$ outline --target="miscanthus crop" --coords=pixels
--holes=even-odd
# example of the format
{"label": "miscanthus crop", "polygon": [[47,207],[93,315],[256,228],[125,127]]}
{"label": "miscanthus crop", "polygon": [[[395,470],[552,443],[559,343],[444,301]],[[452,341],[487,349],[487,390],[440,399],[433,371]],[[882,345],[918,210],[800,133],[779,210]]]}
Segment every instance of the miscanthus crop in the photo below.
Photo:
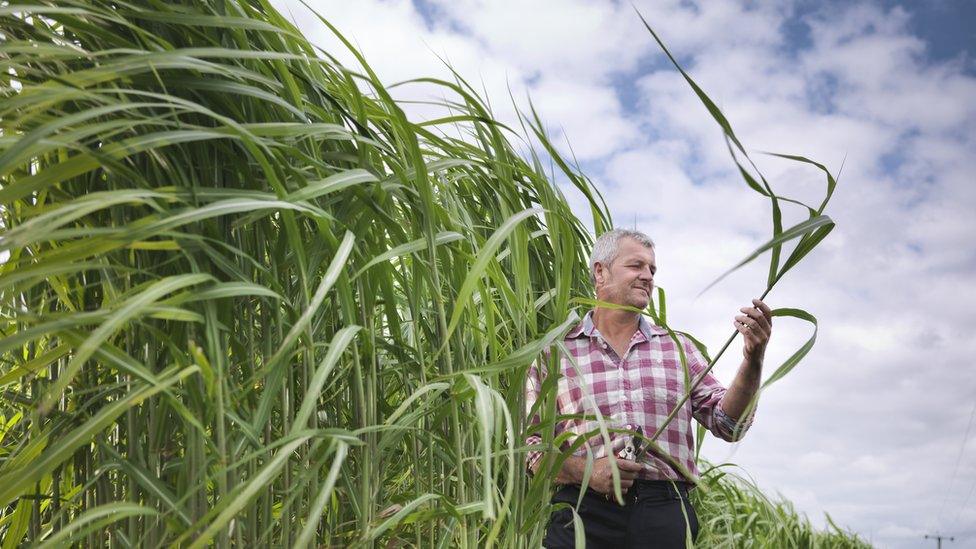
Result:
{"label": "miscanthus crop", "polygon": [[[0,501],[2,549],[20,546],[305,546],[538,547],[545,526],[552,475],[525,476],[521,384],[527,365],[574,323],[589,294],[585,265],[592,234],[611,226],[610,214],[588,179],[553,148],[531,110],[516,129],[497,123],[486,103],[463,79],[424,81],[439,88],[451,115],[421,123],[411,121],[365,62],[346,68],[312,46],[264,0],[118,2],[91,0],[0,6]],[[770,504],[749,488],[711,473],[700,494],[707,546],[833,546],[858,544],[843,532],[817,533],[784,504]],[[724,130],[749,186],[771,199],[773,216],[770,261],[769,288],[833,227],[822,213],[834,185],[799,225],[784,229],[777,196],[755,170],[723,116],[700,94]],[[585,228],[570,209],[562,191],[579,193],[591,208],[594,226]],[[814,340],[774,376],[785,375]],[[802,310],[779,313],[813,320]],[[661,299],[653,313],[666,323]],[[552,169],[567,183],[557,188]]]}

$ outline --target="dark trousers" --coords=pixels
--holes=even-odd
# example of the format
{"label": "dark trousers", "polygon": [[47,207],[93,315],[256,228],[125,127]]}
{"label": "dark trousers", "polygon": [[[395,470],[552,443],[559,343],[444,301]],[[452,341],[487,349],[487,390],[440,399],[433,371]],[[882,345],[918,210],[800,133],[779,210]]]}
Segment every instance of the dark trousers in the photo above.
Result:
{"label": "dark trousers", "polygon": [[[682,549],[686,548],[687,530],[690,530],[692,541],[698,536],[699,524],[694,509],[688,500],[687,484],[638,480],[625,495],[626,505],[621,506],[615,501],[608,501],[603,495],[588,489],[578,510],[584,526],[587,549],[635,549],[639,548],[658,549]],[[565,508],[553,511],[543,544],[547,549],[562,549],[575,547],[574,527],[572,517],[572,509]],[[575,508],[581,487],[574,485],[568,485],[560,488],[552,499],[552,503],[566,503]]]}

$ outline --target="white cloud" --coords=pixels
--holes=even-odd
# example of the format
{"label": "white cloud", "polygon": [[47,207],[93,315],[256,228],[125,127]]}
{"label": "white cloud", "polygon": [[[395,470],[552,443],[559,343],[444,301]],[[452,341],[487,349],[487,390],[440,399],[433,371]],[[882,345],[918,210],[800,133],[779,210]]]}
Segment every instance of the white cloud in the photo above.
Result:
{"label": "white cloud", "polygon": [[958,64],[925,65],[923,57],[926,43],[907,33],[908,14],[899,7],[886,12],[867,5],[857,5],[846,10],[842,22],[835,17],[809,19],[816,45],[802,57],[806,71],[829,73],[842,84],[837,86],[834,102],[840,110],[886,124],[894,131],[918,130],[925,132],[942,132],[966,128],[970,137],[974,135],[971,122],[976,113],[976,104],[968,99],[976,95],[976,81],[962,73]]}
{"label": "white cloud", "polygon": [[632,14],[630,6],[625,3],[614,4],[590,1],[543,0],[537,2],[456,0],[436,1],[437,8],[461,29],[493,54],[505,59],[529,74],[564,75],[566,79],[589,82],[603,80],[611,73],[632,68],[646,49],[631,47],[634,42],[644,37]]}
{"label": "white cloud", "polygon": [[[624,116],[619,100],[611,87],[557,77],[545,76],[532,86],[530,91],[533,103],[543,120],[551,126],[546,129],[555,130],[568,136],[576,157],[581,161],[598,159],[637,141],[640,136],[636,124]],[[556,143],[569,154],[568,148],[561,141]]]}

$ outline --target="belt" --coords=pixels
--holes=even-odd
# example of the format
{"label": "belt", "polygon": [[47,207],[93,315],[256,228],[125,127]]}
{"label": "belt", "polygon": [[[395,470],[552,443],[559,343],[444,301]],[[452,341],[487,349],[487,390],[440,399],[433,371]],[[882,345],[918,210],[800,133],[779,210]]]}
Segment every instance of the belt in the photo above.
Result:
{"label": "belt", "polygon": [[632,491],[635,497],[640,494],[668,495],[675,499],[687,499],[691,484],[683,481],[654,480],[636,479],[627,494],[630,495]]}
{"label": "belt", "polygon": [[[630,505],[641,499],[663,499],[688,500],[688,492],[692,486],[689,482],[679,481],[635,479],[629,490],[623,495],[625,504]],[[557,497],[554,501],[561,500],[575,504],[576,498],[574,494],[578,494],[581,487],[575,484],[563,486],[557,493]],[[605,501],[614,501],[613,496],[600,493],[588,487],[585,496]],[[559,492],[568,491],[572,493],[560,496]]]}

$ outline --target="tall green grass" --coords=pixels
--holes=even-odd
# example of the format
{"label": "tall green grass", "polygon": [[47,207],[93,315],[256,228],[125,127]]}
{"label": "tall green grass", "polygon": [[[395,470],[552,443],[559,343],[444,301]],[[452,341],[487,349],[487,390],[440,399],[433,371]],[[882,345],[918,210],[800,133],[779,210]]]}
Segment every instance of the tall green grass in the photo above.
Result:
{"label": "tall green grass", "polygon": [[829,515],[825,516],[828,527],[826,531],[816,529],[804,515],[795,511],[791,503],[781,498],[771,498],[762,493],[752,480],[733,471],[733,466],[726,464],[718,467],[708,466],[702,476],[702,488],[692,492],[692,501],[701,519],[702,528],[696,544],[701,547],[721,549],[756,548],[824,548],[863,549],[871,546],[856,535],[838,526]]}
{"label": "tall green grass", "polygon": [[[97,0],[0,6],[0,225],[0,331],[0,547],[40,546],[309,546],[538,547],[544,530],[552,475],[523,475],[525,425],[521,389],[526,366],[574,322],[589,291],[586,273],[590,234],[611,227],[610,214],[588,179],[550,144],[534,112],[525,117],[519,149],[510,144],[519,134],[497,122],[483,100],[465,81],[422,80],[443,90],[451,116],[421,123],[411,121],[354,48],[360,66],[348,69],[312,46],[264,0],[111,2]],[[769,288],[833,226],[815,207],[796,228],[783,229],[776,194],[743,166],[748,184],[772,199],[774,218]],[[583,227],[553,182],[550,166],[589,202],[595,226]],[[705,505],[730,521],[739,521],[738,508]],[[724,539],[722,521],[706,524],[706,539]],[[798,251],[780,265],[781,246],[795,238]],[[737,163],[747,157],[725,123]],[[784,375],[812,345],[812,341],[775,375]],[[538,153],[518,154],[530,141],[541,147]],[[556,419],[551,409],[542,414],[549,429]]]}

